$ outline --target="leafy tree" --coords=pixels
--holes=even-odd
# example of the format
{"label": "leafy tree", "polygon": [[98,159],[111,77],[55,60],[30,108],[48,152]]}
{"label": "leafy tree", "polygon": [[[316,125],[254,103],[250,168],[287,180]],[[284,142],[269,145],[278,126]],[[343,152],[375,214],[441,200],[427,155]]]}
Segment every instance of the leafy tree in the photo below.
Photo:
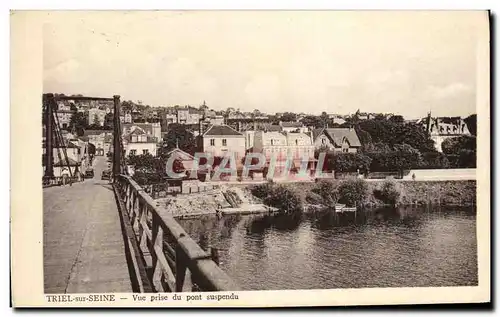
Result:
{"label": "leafy tree", "polygon": [[392,116],[388,119],[391,121],[398,124],[404,124],[405,122],[404,117],[400,115],[395,115],[393,116]]}
{"label": "leafy tree", "polygon": [[87,120],[86,116],[82,113],[77,112],[72,115],[72,116],[70,120],[70,127],[74,128],[77,135],[79,136],[83,136],[85,130],[88,126],[87,124]]}
{"label": "leafy tree", "polygon": [[112,130],[114,126],[114,114],[112,113],[107,113],[105,116],[104,121],[104,125],[105,129],[107,129]]}
{"label": "leafy tree", "polygon": [[348,206],[356,206],[362,204],[366,198],[368,191],[368,187],[367,182],[361,179],[349,179],[344,181],[340,184],[338,188],[339,202],[347,205]]}
{"label": "leafy tree", "polygon": [[422,155],[423,163],[421,167],[428,169],[441,169],[450,167],[450,163],[448,159],[444,153],[438,152],[425,152],[427,153],[422,153]]}
{"label": "leafy tree", "polygon": [[430,139],[430,135],[420,126],[416,124],[412,124],[400,123],[389,120],[381,119],[371,119],[358,122],[359,127],[357,128],[369,133],[373,143],[385,143],[392,147],[397,144],[407,144],[422,152],[431,152],[435,151],[434,145],[434,141]]}
{"label": "leafy tree", "polygon": [[399,201],[399,199],[401,195],[401,187],[395,181],[391,180],[387,180],[382,183],[381,189],[375,189],[373,192],[375,198],[387,204],[396,205]]}
{"label": "leafy tree", "polygon": [[164,146],[166,151],[169,151],[173,149],[178,145],[180,149],[192,155],[196,152],[196,140],[194,136],[184,125],[174,123],[169,125],[169,130],[166,135],[164,141]]}
{"label": "leafy tree", "polygon": [[100,123],[99,118],[97,114],[95,114],[93,118],[93,123],[91,124],[98,126],[100,126]]}
{"label": "leafy tree", "polygon": [[329,170],[333,170],[339,172],[356,172],[359,168],[359,170],[363,171],[368,169],[371,163],[371,158],[362,153],[328,153],[326,158],[327,164]]}
{"label": "leafy tree", "polygon": [[321,196],[321,203],[327,206],[334,207],[337,203],[339,199],[338,187],[339,183],[334,181],[328,180],[320,180],[315,186],[312,190],[312,192]]}
{"label": "leafy tree", "polygon": [[321,117],[315,116],[306,116],[300,121],[306,126],[310,126],[316,128],[320,128],[324,127],[320,118]]}
{"label": "leafy tree", "polygon": [[286,112],[280,117],[281,121],[288,122],[295,122],[297,119],[297,115],[294,113],[290,112]]}
{"label": "leafy tree", "polygon": [[441,145],[444,154],[459,154],[461,150],[476,151],[476,145],[477,141],[475,136],[468,136],[464,135],[459,137],[449,138],[443,141]]}
{"label": "leafy tree", "polygon": [[164,174],[166,166],[164,161],[161,158],[152,156],[149,152],[148,154],[134,155],[129,155],[127,158],[127,164],[133,165],[136,172],[151,173]]}
{"label": "leafy tree", "polygon": [[472,135],[476,136],[477,134],[477,115],[475,114],[473,114],[464,119],[464,120],[467,125],[469,131]]}

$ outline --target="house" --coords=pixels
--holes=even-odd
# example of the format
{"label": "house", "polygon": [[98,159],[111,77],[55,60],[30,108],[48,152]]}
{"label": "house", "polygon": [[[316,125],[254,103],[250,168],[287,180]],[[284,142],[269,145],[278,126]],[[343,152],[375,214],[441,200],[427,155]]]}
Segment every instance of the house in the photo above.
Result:
{"label": "house", "polygon": [[147,135],[156,139],[156,142],[160,142],[162,140],[161,125],[158,121],[157,123],[126,123],[122,124],[122,135],[125,135],[131,133],[135,128],[139,128],[144,131]]}
{"label": "house", "polygon": [[103,126],[105,121],[106,112],[107,111],[96,108],[92,108],[88,110],[88,123],[89,125],[96,124],[100,126]]}
{"label": "house", "polygon": [[291,162],[290,169],[299,170],[306,164],[306,168],[310,171],[315,169],[314,147],[311,133],[293,132],[274,132],[256,131],[254,135],[253,153],[262,153],[266,157],[266,161],[269,167],[272,158],[275,157],[274,174],[270,177],[277,177],[282,176],[287,161]]}
{"label": "house", "polygon": [[134,155],[150,154],[156,157],[157,153],[157,142],[156,138],[150,135],[140,127],[134,127],[133,130],[126,134],[123,138],[123,145],[125,152],[125,156]]}
{"label": "house", "polygon": [[[55,177],[61,177],[64,173],[75,176],[79,172],[81,172],[82,152],[80,146],[74,143],[69,141],[65,141],[64,145],[55,143],[53,146],[53,171]],[[43,172],[45,171],[46,155],[46,150],[45,143],[43,143],[43,149],[42,160]]]}
{"label": "house", "polygon": [[99,156],[103,156],[107,153],[105,144],[105,138],[108,137],[112,137],[112,132],[108,130],[86,130],[83,135],[87,138],[88,142],[95,146],[95,151],[96,149],[95,155]]}
{"label": "house", "polygon": [[72,118],[74,112],[70,110],[64,110],[58,109],[56,112],[59,125],[61,128],[62,129],[69,129],[70,127],[71,118]]}
{"label": "house", "polygon": [[[194,164],[194,157],[190,154],[176,147],[176,148],[166,153],[165,156],[167,161],[166,166],[167,176],[168,174],[168,168],[172,168],[174,173],[180,173],[186,171],[189,175],[189,171],[193,168]],[[169,166],[168,161],[173,157],[174,162]],[[176,163],[180,162],[181,164]]]}
{"label": "house", "polygon": [[201,148],[204,153],[209,153],[213,156],[222,157],[229,153],[233,153],[237,163],[245,156],[245,135],[226,125],[212,125],[200,136],[201,142]]}
{"label": "house", "polygon": [[184,124],[198,124],[203,115],[203,112],[197,109],[189,107],[185,107],[183,108],[179,108],[177,111],[177,123]]}
{"label": "house", "polygon": [[313,130],[313,135],[314,145],[317,150],[326,149],[336,152],[351,153],[357,153],[361,145],[360,141],[355,130],[352,128],[321,128]]}
{"label": "house", "polygon": [[471,135],[467,125],[464,120],[460,117],[431,117],[431,113],[429,112],[428,116],[418,121],[418,124],[421,124],[424,129],[430,134],[430,138],[435,142],[435,147],[437,151],[442,152],[442,144],[444,140],[464,135]]}

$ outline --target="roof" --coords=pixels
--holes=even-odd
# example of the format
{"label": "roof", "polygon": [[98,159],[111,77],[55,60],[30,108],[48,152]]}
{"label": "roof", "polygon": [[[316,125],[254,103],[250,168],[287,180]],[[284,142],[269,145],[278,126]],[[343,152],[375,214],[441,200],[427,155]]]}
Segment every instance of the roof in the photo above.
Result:
{"label": "roof", "polygon": [[302,127],[304,125],[300,122],[281,122],[281,126],[283,127],[287,127],[298,128]]}
{"label": "roof", "polygon": [[324,133],[333,141],[336,146],[341,146],[344,138],[346,138],[349,143],[351,147],[360,147],[361,145],[359,139],[355,130],[348,128],[322,128],[313,130],[313,137],[315,141],[318,136]]}
{"label": "roof", "polygon": [[202,135],[205,136],[239,136],[244,137],[243,134],[230,127],[226,125],[213,125]]}
{"label": "roof", "polygon": [[72,166],[78,166],[81,164],[70,158],[68,157],[66,161],[66,158],[62,158],[61,160],[57,160],[53,165],[54,166],[67,166],[69,160],[69,165]]}
{"label": "roof", "polygon": [[122,126],[123,129],[130,129],[135,126],[136,127],[138,127],[145,131],[145,133],[149,134],[153,134],[153,125],[150,123],[123,123]]}
{"label": "roof", "polygon": [[263,128],[263,130],[271,132],[278,132],[282,130],[282,126],[276,125],[264,125]]}
{"label": "roof", "polygon": [[166,153],[166,156],[169,157],[175,154],[181,157],[181,159],[186,160],[194,160],[194,157],[188,153],[178,148],[176,148]]}

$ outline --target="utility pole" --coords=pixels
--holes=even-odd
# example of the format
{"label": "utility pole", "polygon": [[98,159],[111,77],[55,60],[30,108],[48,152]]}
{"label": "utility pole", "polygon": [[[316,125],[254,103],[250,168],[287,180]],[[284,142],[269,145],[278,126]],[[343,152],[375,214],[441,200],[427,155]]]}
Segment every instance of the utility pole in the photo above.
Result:
{"label": "utility pole", "polygon": [[121,150],[122,146],[120,143],[120,132],[121,134],[120,127],[120,96],[118,95],[113,96],[114,106],[114,135],[113,142],[114,140],[113,159],[113,179],[116,180],[121,173],[121,158],[122,152]]}
{"label": "utility pole", "polygon": [[52,179],[54,177],[53,166],[53,134],[52,136],[53,130],[53,118],[52,109],[54,94],[44,94],[43,97],[43,102],[45,106],[45,160],[46,158],[45,165],[45,169],[44,178]]}

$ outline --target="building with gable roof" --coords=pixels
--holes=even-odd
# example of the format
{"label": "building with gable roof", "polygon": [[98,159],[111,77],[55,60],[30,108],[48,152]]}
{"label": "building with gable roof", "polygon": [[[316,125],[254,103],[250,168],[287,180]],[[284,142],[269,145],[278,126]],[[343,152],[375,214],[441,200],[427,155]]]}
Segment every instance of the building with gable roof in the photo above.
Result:
{"label": "building with gable roof", "polygon": [[227,125],[211,125],[200,137],[200,144],[199,148],[205,153],[209,153],[214,156],[222,157],[229,153],[234,153],[236,161],[240,162],[245,155],[245,136],[239,132]]}
{"label": "building with gable roof", "polygon": [[436,150],[442,153],[442,144],[444,140],[465,135],[470,136],[471,134],[465,121],[460,117],[431,117],[431,113],[429,112],[427,117],[420,120],[416,123],[423,125],[421,126],[430,134],[430,138],[434,141]]}
{"label": "building with gable roof", "polygon": [[123,136],[123,144],[125,152],[125,156],[133,155],[137,155],[150,154],[156,157],[157,153],[157,142],[156,138],[146,133],[142,128],[138,127],[133,127],[133,130]]}
{"label": "building with gable roof", "polygon": [[361,145],[360,141],[355,130],[352,128],[320,128],[312,130],[313,135],[314,145],[316,149],[327,149],[331,151],[337,152],[348,153],[357,153]]}

